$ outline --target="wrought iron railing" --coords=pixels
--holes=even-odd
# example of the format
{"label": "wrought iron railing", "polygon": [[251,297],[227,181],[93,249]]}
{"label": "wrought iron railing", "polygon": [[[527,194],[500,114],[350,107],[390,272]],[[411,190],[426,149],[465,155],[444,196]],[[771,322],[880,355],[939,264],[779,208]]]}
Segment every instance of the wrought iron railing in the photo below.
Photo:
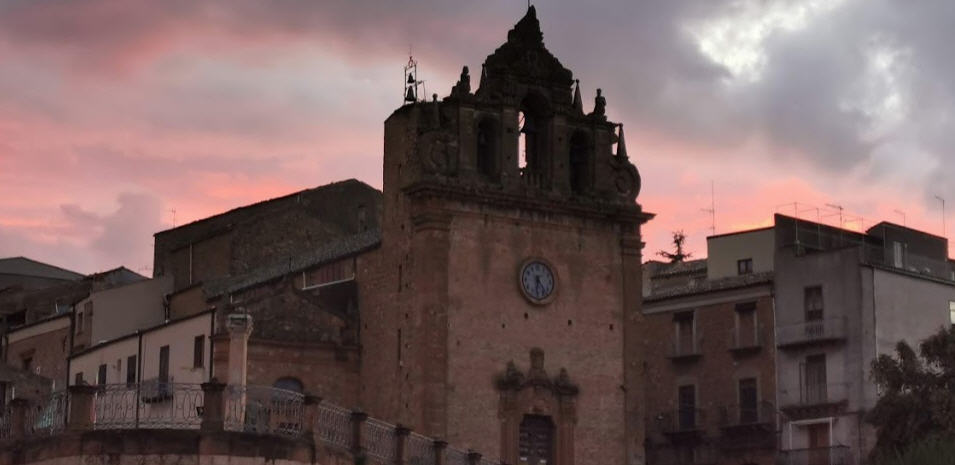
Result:
{"label": "wrought iron railing", "polygon": [[731,350],[754,349],[762,346],[765,342],[765,326],[761,324],[754,327],[752,326],[748,328],[741,327],[731,328],[729,335],[729,346]]}
{"label": "wrought iron railing", "polygon": [[318,420],[315,426],[318,437],[324,442],[334,447],[344,450],[349,450],[353,447],[352,412],[349,410],[333,404],[323,402],[318,408]]}
{"label": "wrought iron railing", "polygon": [[410,433],[407,439],[406,448],[406,461],[408,465],[431,465],[435,463],[435,453],[434,440],[425,436],[415,433]]}
{"label": "wrought iron railing", "polygon": [[[7,441],[30,437],[54,435],[67,429],[128,430],[139,429],[203,429],[208,428],[292,437],[314,434],[314,439],[334,448],[364,456],[370,463],[385,465],[404,463],[408,465],[433,465],[440,462],[439,453],[445,465],[494,465],[498,463],[473,452],[450,447],[439,441],[368,416],[362,412],[349,410],[293,391],[261,386],[229,386],[213,383],[204,384],[162,383],[152,381],[130,385],[72,386],[70,391],[55,393],[39,402],[18,400],[0,415],[0,440]],[[212,407],[221,400],[221,409]]]}
{"label": "wrought iron railing", "polygon": [[777,465],[849,465],[853,463],[851,460],[851,452],[848,446],[834,446],[828,447],[779,451],[777,455]]}
{"label": "wrought iron railing", "polygon": [[65,425],[68,397],[64,391],[55,392],[38,402],[32,405],[27,408],[24,422],[25,434],[32,436],[49,436],[63,431]]}
{"label": "wrought iron railing", "polygon": [[789,325],[779,326],[776,332],[776,340],[777,346],[781,347],[842,340],[846,339],[846,322],[845,318],[839,317],[834,318],[811,320]]}
{"label": "wrought iron railing", "polygon": [[148,381],[140,384],[114,384],[98,386],[94,399],[94,412],[93,425],[94,429],[199,429],[203,402],[203,393],[200,384],[173,383],[154,381]]}
{"label": "wrought iron railing", "polygon": [[291,436],[299,435],[303,432],[304,420],[304,395],[293,391],[261,386],[227,386],[224,393],[224,426],[227,430]]}
{"label": "wrought iron railing", "polygon": [[706,424],[706,412],[701,409],[686,407],[659,414],[654,420],[654,425],[657,432],[664,434],[686,433],[699,431],[704,429]]}
{"label": "wrought iron railing", "polygon": [[395,440],[396,426],[377,419],[369,418],[365,423],[365,434],[368,444],[366,448],[367,455],[371,458],[373,462],[384,464],[389,464],[393,462],[395,457]]}
{"label": "wrought iron railing", "polygon": [[720,426],[726,428],[738,426],[742,426],[764,424],[775,424],[777,416],[775,407],[771,402],[765,401],[750,405],[740,404],[728,405],[720,408]]}

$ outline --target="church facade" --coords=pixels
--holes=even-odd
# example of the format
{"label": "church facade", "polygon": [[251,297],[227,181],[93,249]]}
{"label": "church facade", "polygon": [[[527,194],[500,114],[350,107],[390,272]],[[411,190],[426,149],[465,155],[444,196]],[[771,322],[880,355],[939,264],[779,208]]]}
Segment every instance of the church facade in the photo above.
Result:
{"label": "church facade", "polygon": [[636,203],[641,178],[627,155],[622,126],[607,120],[604,99],[599,92],[592,111],[586,112],[572,74],[545,47],[533,6],[508,34],[508,40],[486,59],[473,92],[467,67],[448,97],[403,105],[385,121],[383,208],[381,244],[367,270],[371,278],[359,283],[361,327],[361,404],[372,415],[400,422],[423,434],[445,438],[450,443],[498,454],[505,463],[643,463],[641,291],[641,225],[652,217]]}
{"label": "church facade", "polygon": [[[598,92],[592,108],[585,109],[575,77],[546,49],[534,7],[508,32],[507,41],[487,57],[474,84],[466,67],[446,98],[425,100],[414,96],[385,120],[382,192],[356,181],[344,181],[224,213],[156,235],[156,276],[174,274],[177,290],[170,296],[170,314],[179,318],[215,308],[214,373],[221,379],[241,366],[249,384],[291,386],[463,448],[470,448],[509,464],[551,464],[644,463],[644,336],[642,332],[641,225],[653,217],[636,203],[641,178],[626,152],[622,126],[607,119],[605,98]],[[251,317],[247,360],[230,360],[227,318],[237,312]]]}

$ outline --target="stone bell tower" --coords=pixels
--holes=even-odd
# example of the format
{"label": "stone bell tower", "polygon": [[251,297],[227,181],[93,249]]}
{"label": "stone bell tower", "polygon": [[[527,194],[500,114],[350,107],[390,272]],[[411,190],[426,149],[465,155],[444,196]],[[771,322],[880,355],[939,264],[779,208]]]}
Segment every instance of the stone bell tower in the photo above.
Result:
{"label": "stone bell tower", "polygon": [[509,463],[572,465],[643,462],[641,297],[640,226],[653,217],[636,203],[641,178],[626,152],[622,126],[606,119],[606,101],[599,91],[591,111],[585,111],[577,81],[545,47],[534,7],[508,33],[506,42],[485,59],[475,91],[467,66],[447,97],[402,105],[385,122],[384,165],[384,210],[379,279],[363,291],[362,315],[362,405],[373,415],[394,419],[421,433],[441,437],[452,444],[472,448]]}

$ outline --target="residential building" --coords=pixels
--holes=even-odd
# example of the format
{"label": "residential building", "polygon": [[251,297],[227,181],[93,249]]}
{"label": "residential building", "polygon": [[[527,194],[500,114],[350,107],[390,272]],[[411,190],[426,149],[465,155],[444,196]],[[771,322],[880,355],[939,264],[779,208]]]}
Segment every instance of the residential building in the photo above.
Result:
{"label": "residential building", "polygon": [[173,281],[171,277],[160,277],[152,279],[145,279],[132,283],[103,290],[91,292],[88,296],[76,302],[74,306],[74,332],[72,346],[74,351],[82,350],[129,334],[143,328],[155,326],[170,318],[167,316],[168,294],[172,291]]}
{"label": "residential building", "polygon": [[167,321],[151,327],[145,328],[73,353],[70,357],[70,379],[75,384],[114,385],[147,385],[154,389],[164,389],[160,386],[173,383],[196,384],[209,381],[212,377],[212,338],[215,322],[213,312],[207,311],[179,319]]}
{"label": "residential building", "polygon": [[0,290],[13,287],[25,290],[33,290],[82,279],[85,275],[24,257],[10,257],[8,258],[0,258]]}
{"label": "residential building", "polygon": [[816,463],[820,464],[855,463],[866,458],[874,446],[875,432],[865,421],[865,413],[875,405],[879,395],[870,377],[871,364],[880,354],[893,354],[896,343],[902,340],[915,344],[951,324],[951,302],[955,301],[955,283],[951,279],[946,239],[897,225],[883,222],[861,233],[778,215],[776,219],[776,322],[778,401],[784,420],[781,426],[781,459],[784,464]]}
{"label": "residential building", "polygon": [[647,455],[649,465],[722,464],[747,464],[770,465],[775,463],[779,417],[775,402],[776,387],[773,301],[773,229],[760,229],[707,238],[707,259],[667,264],[647,263],[651,292],[644,297],[643,311],[648,334],[655,335],[647,343],[647,377],[654,380],[654,388],[646,390]]}

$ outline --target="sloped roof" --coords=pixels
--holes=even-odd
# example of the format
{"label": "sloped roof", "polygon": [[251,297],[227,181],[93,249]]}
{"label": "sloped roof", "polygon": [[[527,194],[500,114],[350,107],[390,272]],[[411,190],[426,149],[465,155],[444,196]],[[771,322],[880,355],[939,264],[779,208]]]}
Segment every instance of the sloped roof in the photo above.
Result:
{"label": "sloped roof", "polygon": [[694,281],[686,285],[664,289],[643,298],[646,303],[663,300],[671,298],[714,292],[763,284],[772,283],[774,278],[774,272],[761,272],[709,280]]}
{"label": "sloped roof", "polygon": [[273,280],[290,273],[300,271],[318,265],[363,252],[377,247],[381,242],[380,231],[376,230],[371,230],[360,233],[341,237],[330,241],[324,246],[273,264],[260,267],[248,273],[211,282],[204,286],[205,293],[209,297],[222,295],[234,292]]}
{"label": "sloped roof", "polygon": [[70,280],[70,281],[82,279],[84,275],[59,267],[20,256],[0,259],[0,274],[20,275],[25,276],[39,277],[51,279]]}

